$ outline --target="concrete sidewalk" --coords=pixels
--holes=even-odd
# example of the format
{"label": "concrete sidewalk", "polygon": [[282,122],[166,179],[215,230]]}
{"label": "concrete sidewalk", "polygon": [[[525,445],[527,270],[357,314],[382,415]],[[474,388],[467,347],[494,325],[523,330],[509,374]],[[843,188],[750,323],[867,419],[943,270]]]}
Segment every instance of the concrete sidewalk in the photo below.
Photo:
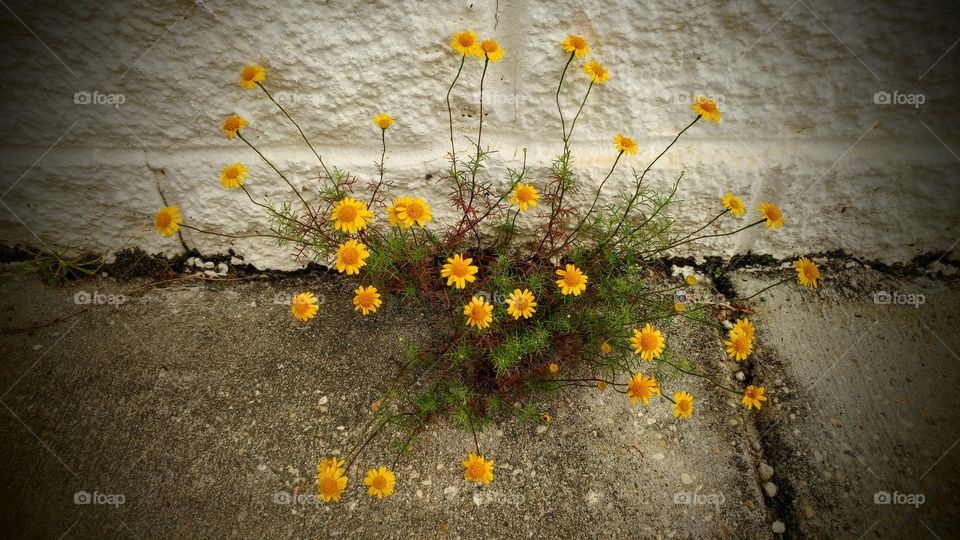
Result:
{"label": "concrete sidewalk", "polygon": [[[3,529],[27,537],[444,537],[459,538],[570,536],[643,538],[770,537],[782,524],[785,536],[874,537],[929,531],[942,539],[951,536],[957,519],[958,426],[957,289],[929,280],[894,281],[860,266],[831,276],[817,293],[786,284],[756,298],[759,349],[747,367],[725,360],[717,332],[680,320],[665,328],[672,347],[692,364],[731,385],[764,384],[771,398],[761,413],[747,413],[735,398],[689,377],[669,384],[697,395],[696,414],[688,421],[675,420],[666,402],[634,407],[620,394],[589,389],[567,390],[546,398],[551,425],[530,425],[508,418],[480,434],[480,447],[496,461],[495,482],[482,488],[464,482],[460,463],[473,445],[472,436],[441,420],[432,424],[413,452],[399,462],[396,495],[378,502],[368,496],[354,471],[342,503],[325,505],[313,502],[316,460],[343,448],[369,418],[370,406],[385,386],[384,373],[403,357],[403,342],[425,343],[442,339],[446,315],[390,297],[375,318],[353,317],[349,281],[326,277],[174,284],[140,294],[141,281],[89,280],[61,290],[46,288],[31,276],[0,281],[2,374],[0,424],[4,468]],[[318,316],[305,325],[294,320],[281,300],[307,288],[325,299]],[[742,296],[782,278],[788,270],[738,271],[733,282]],[[916,291],[926,295],[921,307],[873,304],[872,291]],[[26,329],[78,311],[77,293],[127,296],[121,305],[89,304],[89,310],[43,327]],[[364,457],[362,467],[393,462],[393,449],[382,439]],[[898,496],[923,494],[923,505],[874,504],[875,494],[885,491]]]}

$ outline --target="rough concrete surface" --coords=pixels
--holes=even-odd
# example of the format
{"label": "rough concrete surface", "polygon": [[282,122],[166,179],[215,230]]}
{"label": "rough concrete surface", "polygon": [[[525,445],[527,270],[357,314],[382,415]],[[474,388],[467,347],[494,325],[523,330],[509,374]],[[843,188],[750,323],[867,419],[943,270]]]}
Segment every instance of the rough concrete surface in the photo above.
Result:
{"label": "rough concrete surface", "polygon": [[[88,280],[60,290],[43,287],[34,276],[4,278],[2,289],[0,456],[3,463],[2,530],[22,537],[395,537],[484,538],[529,537],[738,538],[781,537],[895,538],[913,532],[948,538],[958,520],[957,387],[957,287],[930,278],[895,280],[858,265],[842,270],[821,261],[828,270],[820,291],[801,290],[791,282],[754,299],[759,348],[746,366],[725,360],[717,331],[684,320],[664,328],[678,355],[728,385],[764,384],[771,398],[761,413],[747,413],[734,397],[691,378],[665,383],[665,388],[687,388],[697,396],[696,413],[689,421],[674,420],[665,401],[632,408],[624,396],[591,388],[563,391],[547,398],[550,426],[524,424],[507,417],[479,434],[480,447],[496,461],[495,482],[483,488],[464,482],[460,462],[473,445],[472,436],[442,420],[433,423],[408,457],[400,460],[396,494],[380,502],[369,498],[354,470],[342,503],[325,505],[313,502],[313,471],[319,458],[341,450],[364,423],[394,361],[402,356],[402,340],[421,343],[443,339],[444,315],[390,296],[374,318],[362,319],[351,311],[349,282],[322,276],[210,283],[183,281],[145,290],[143,281]],[[318,317],[304,325],[293,320],[282,300],[306,288],[324,298]],[[789,274],[790,270],[737,271],[733,283],[742,297]],[[872,292],[923,293],[921,307],[874,304]],[[120,305],[96,305],[76,316],[75,294],[126,295]],[[920,506],[874,504],[878,491],[926,497]],[[123,504],[75,504],[79,492],[123,496]],[[363,468],[394,457],[384,441],[363,457]]]}
{"label": "rough concrete surface", "polygon": [[[928,251],[949,251],[960,234],[956,213],[960,140],[955,94],[960,56],[955,48],[960,26],[954,6],[942,1],[837,3],[823,0],[608,2],[506,0],[293,2],[107,2],[82,0],[44,8],[25,0],[9,0],[0,11],[0,65],[4,73],[3,117],[8,119],[7,134],[0,146],[0,232],[9,240],[55,243],[109,254],[130,246],[172,255],[183,250],[179,241],[155,236],[150,223],[164,196],[183,210],[188,223],[236,235],[267,231],[267,218],[240,193],[224,191],[216,180],[222,167],[241,160],[251,168],[247,185],[258,198],[296,200],[272,171],[238,140],[228,141],[220,130],[224,117],[235,111],[251,121],[245,134],[291,177],[308,201],[317,201],[317,163],[294,129],[262,94],[237,86],[239,70],[250,62],[267,66],[267,85],[298,120],[328,162],[370,181],[381,149],[372,116],[385,110],[398,119],[388,133],[387,177],[398,183],[392,194],[417,192],[435,207],[438,228],[454,219],[447,186],[437,184],[448,152],[445,91],[458,66],[447,45],[453,32],[468,28],[501,41],[508,55],[490,68],[485,86],[484,137],[493,152],[487,178],[502,183],[504,167],[519,168],[525,147],[535,185],[545,184],[550,160],[562,150],[554,93],[565,58],[558,44],[569,33],[583,33],[597,58],[611,70],[610,82],[592,92],[571,147],[585,190],[569,200],[583,205],[614,160],[612,138],[618,131],[637,138],[640,155],[625,159],[606,187],[606,197],[631,184],[630,167],[642,170],[692,117],[690,101],[698,93],[717,97],[724,115],[719,125],[696,125],[647,177],[649,184],[663,189],[684,170],[682,226],[694,228],[720,211],[718,198],[728,190],[739,192],[752,211],[764,199],[781,203],[789,225],[777,233],[720,238],[684,247],[696,255],[752,250],[781,257],[836,249],[889,262],[905,261]],[[257,267],[289,269],[304,265],[268,240],[225,241],[184,231],[186,245],[208,254],[233,252]],[[457,146],[462,153],[477,132],[480,61],[469,62],[452,96]],[[586,78],[575,63],[562,98],[568,119],[586,87]],[[124,98],[119,106],[73,100],[77,92]]]}

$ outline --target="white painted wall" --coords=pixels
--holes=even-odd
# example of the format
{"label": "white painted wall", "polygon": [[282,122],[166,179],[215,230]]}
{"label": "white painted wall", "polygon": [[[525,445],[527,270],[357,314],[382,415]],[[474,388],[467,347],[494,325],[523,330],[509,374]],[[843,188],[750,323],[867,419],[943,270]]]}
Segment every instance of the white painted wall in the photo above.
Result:
{"label": "white painted wall", "polygon": [[[1,11],[4,132],[0,150],[0,228],[5,242],[31,241],[111,252],[130,245],[171,255],[183,250],[177,238],[161,238],[152,231],[153,214],[161,204],[158,185],[192,224],[235,234],[267,231],[266,220],[241,192],[224,190],[218,182],[219,168],[238,160],[250,166],[249,188],[260,197],[290,197],[281,181],[238,140],[228,141],[219,130],[224,117],[234,110],[252,122],[245,133],[302,186],[308,198],[315,197],[315,161],[294,130],[259,92],[242,90],[236,83],[243,64],[260,63],[268,68],[267,84],[298,118],[328,163],[372,179],[379,148],[373,114],[387,111],[398,120],[388,133],[387,169],[406,192],[420,194],[433,204],[441,223],[454,219],[443,200],[446,189],[425,178],[443,171],[447,149],[444,92],[458,65],[447,45],[453,32],[466,28],[498,39],[508,52],[505,60],[492,66],[487,79],[485,139],[496,152],[491,173],[518,166],[523,147],[538,179],[561,148],[553,94],[565,57],[558,45],[567,33],[584,33],[596,57],[611,70],[611,82],[593,93],[578,126],[573,156],[588,184],[598,183],[615,156],[610,140],[619,131],[637,138],[642,152],[622,164],[642,169],[691,118],[689,96],[703,93],[721,98],[722,123],[696,125],[647,177],[664,187],[684,169],[682,227],[694,228],[719,211],[719,197],[729,189],[741,194],[753,210],[762,199],[780,203],[787,217],[781,232],[757,228],[742,236],[690,246],[695,255],[751,251],[783,256],[837,249],[888,262],[907,260],[921,252],[949,250],[960,236],[957,204],[960,139],[956,99],[960,31],[954,10],[935,2],[874,2],[851,5],[823,1],[657,2],[653,3],[554,1],[362,2],[268,1],[191,3],[181,2],[78,2],[48,10],[26,1],[8,1]],[[184,231],[184,242],[208,255],[231,249],[260,268],[294,268],[301,264],[268,241],[231,241]],[[476,87],[482,63],[470,62],[454,94],[459,148],[476,128]],[[119,107],[74,104],[76,91],[124,95]],[[877,91],[923,94],[922,106],[874,104]],[[586,85],[584,74],[574,71],[563,100],[570,111]],[[611,193],[632,178],[624,167],[609,184]]]}

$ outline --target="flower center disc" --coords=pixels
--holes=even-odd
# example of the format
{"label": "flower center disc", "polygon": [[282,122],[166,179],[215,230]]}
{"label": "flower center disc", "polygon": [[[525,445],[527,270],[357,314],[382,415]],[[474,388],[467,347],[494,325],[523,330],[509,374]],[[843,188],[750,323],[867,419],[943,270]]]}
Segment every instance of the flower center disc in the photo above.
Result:
{"label": "flower center disc", "polygon": [[357,214],[356,208],[348,205],[341,208],[340,211],[340,220],[350,222],[356,218]]}

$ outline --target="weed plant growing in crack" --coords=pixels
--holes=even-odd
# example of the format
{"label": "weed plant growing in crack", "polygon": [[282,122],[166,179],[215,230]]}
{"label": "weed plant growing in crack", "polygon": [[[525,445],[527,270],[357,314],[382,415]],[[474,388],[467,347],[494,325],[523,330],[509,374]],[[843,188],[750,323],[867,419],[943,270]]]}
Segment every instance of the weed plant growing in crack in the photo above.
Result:
{"label": "weed plant growing in crack", "polygon": [[[246,166],[239,162],[224,167],[220,180],[226,189],[239,191],[269,216],[271,233],[240,235],[205,230],[190,223],[175,205],[160,209],[154,221],[159,235],[171,236],[182,227],[228,238],[269,237],[296,249],[296,254],[331,266],[356,283],[354,305],[357,317],[375,317],[383,304],[402,298],[441,309],[450,315],[449,337],[428,347],[407,346],[403,363],[388,379],[368,421],[337,456],[321,460],[317,470],[318,497],[325,502],[339,501],[348,483],[347,474],[379,436],[392,429],[396,457],[391,465],[372,465],[363,481],[371,497],[390,497],[398,481],[393,470],[429,421],[444,414],[472,435],[474,449],[463,460],[464,478],[484,485],[494,480],[494,460],[482,451],[476,434],[504,412],[528,421],[551,421],[537,403],[544,393],[571,387],[593,387],[622,394],[634,405],[652,406],[665,401],[678,420],[695,415],[697,398],[683,386],[684,376],[697,377],[738,396],[747,409],[760,409],[766,398],[762,385],[738,389],[716,380],[675,355],[665,328],[671,318],[684,318],[716,328],[730,359],[741,363],[751,356],[757,331],[746,317],[731,323],[728,333],[710,310],[717,305],[705,295],[678,299],[676,292],[701,287],[694,275],[659,290],[650,284],[649,265],[675,248],[704,239],[732,235],[765,223],[770,230],[780,229],[785,220],[779,206],[764,201],[755,220],[740,223],[748,211],[740,198],[729,192],[718,201],[718,215],[690,232],[677,232],[672,214],[683,173],[662,193],[647,184],[646,175],[679,138],[699,123],[719,122],[721,114],[714,100],[698,96],[692,105],[693,118],[682,122],[676,137],[645,168],[624,173],[639,150],[634,138],[614,133],[605,175],[598,183],[577,173],[571,143],[589,99],[610,99],[599,90],[613,76],[592,55],[586,39],[574,34],[562,41],[556,90],[560,150],[545,177],[531,173],[525,155],[498,180],[486,172],[492,149],[483,145],[483,95],[485,80],[507,54],[494,39],[480,41],[473,32],[459,32],[449,44],[454,56],[446,99],[449,127],[448,168],[438,181],[447,188],[447,200],[428,200],[420,194],[397,191],[403,184],[384,166],[394,118],[385,113],[375,116],[379,158],[375,176],[366,180],[326,163],[295,120],[269,92],[265,67],[249,66],[242,71],[240,86],[261,92],[292,123],[317,160],[319,195],[307,199],[288,176],[246,137],[250,122],[232,113],[222,125],[226,136],[251,148],[295,194],[295,200],[260,200]],[[451,100],[463,72],[481,69],[476,136],[458,147]],[[307,290],[293,298],[291,313],[306,324],[318,313],[317,296]],[[800,284],[816,288],[821,274],[813,262],[803,257],[795,263]],[[433,209],[451,204],[459,218],[443,227],[434,224]],[[610,178],[627,173],[633,178],[627,189],[605,190]],[[573,205],[578,195],[589,204]]]}

